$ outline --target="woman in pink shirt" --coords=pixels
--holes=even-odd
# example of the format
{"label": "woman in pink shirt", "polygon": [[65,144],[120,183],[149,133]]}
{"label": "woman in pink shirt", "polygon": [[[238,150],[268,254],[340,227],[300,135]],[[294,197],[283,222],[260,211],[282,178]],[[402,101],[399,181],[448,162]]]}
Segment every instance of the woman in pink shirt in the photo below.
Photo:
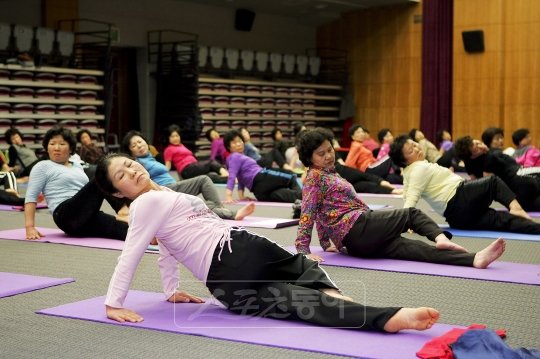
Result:
{"label": "woman in pink shirt", "polygon": [[[373,211],[358,197],[352,185],[335,172],[335,154],[332,144],[332,135],[328,130],[320,128],[304,133],[297,143],[300,158],[305,166],[309,168],[302,192],[302,203],[298,234],[295,244],[297,251],[306,255],[311,259],[321,262],[323,258],[310,252],[310,245],[313,227],[316,226],[321,246],[325,251],[340,252],[357,257],[388,258],[485,268],[503,254],[505,247],[505,241],[500,238],[478,253],[467,253],[466,249],[451,241],[452,235],[448,232],[444,231],[429,217],[421,211],[415,208]],[[409,239],[401,236],[410,229],[436,243],[433,247],[422,241]]]}
{"label": "woman in pink shirt", "polygon": [[[174,164],[175,168],[180,176],[185,179],[192,178],[201,175],[207,175],[212,172],[217,173],[222,180],[217,182],[225,182],[228,176],[228,172],[221,164],[214,160],[198,161],[191,151],[181,143],[181,135],[179,126],[175,125],[170,125],[167,131],[167,135],[169,140],[169,144],[164,151],[164,156],[165,164],[168,169],[171,169],[171,164]],[[216,181],[216,177],[210,176],[215,183]]]}
{"label": "woman in pink shirt", "polygon": [[158,238],[160,251],[159,266],[166,300],[170,302],[187,302],[202,303],[203,299],[182,291],[178,273],[178,262],[182,263],[195,277],[204,282],[213,295],[211,302],[235,313],[289,320],[305,321],[316,325],[376,331],[395,332],[406,329],[424,330],[429,328],[439,319],[439,311],[428,307],[412,308],[387,307],[381,308],[361,305],[342,295],[337,287],[315,261],[311,261],[301,254],[294,255],[268,239],[240,228],[231,228],[208,209],[202,200],[197,197],[171,191],[151,181],[147,172],[140,164],[122,155],[112,154],[101,159],[96,172],[95,180],[104,192],[119,197],[132,199],[128,235],[111,280],[105,302],[106,315],[110,319],[121,322],[142,322],[143,316],[122,306],[136,270],[152,238]]}
{"label": "woman in pink shirt", "polygon": [[392,133],[389,128],[384,128],[379,131],[378,135],[378,139],[381,144],[381,146],[377,154],[377,160],[379,160],[388,155],[390,151],[390,145],[394,142],[394,138]]}

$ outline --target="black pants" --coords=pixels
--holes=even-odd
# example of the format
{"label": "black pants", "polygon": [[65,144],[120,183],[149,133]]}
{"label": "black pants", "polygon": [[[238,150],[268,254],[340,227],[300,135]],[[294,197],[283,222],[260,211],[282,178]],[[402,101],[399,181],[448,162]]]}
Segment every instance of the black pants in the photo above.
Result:
{"label": "black pants", "polygon": [[[109,215],[99,210],[105,197],[98,188],[94,181],[90,181],[73,197],[62,202],[55,210],[53,214],[53,218],[57,226],[63,231],[69,235],[80,237],[101,237],[121,240],[125,240],[127,233],[128,227],[127,223],[116,220],[115,216]],[[114,208],[118,205],[114,202],[110,204]]]}
{"label": "black pants", "polygon": [[182,179],[187,179],[202,175],[206,175],[211,172],[220,173],[220,171],[223,167],[221,164],[214,160],[209,160],[205,161],[201,161],[193,163],[187,166],[182,170],[181,175]]}
{"label": "black pants", "polygon": [[452,199],[448,202],[444,216],[452,228],[500,231],[521,233],[540,234],[540,224],[533,221],[518,217],[504,211],[497,211],[489,206],[493,201],[497,201],[507,207],[516,197],[507,185],[497,176],[489,176],[474,180],[462,182],[457,189],[456,193]]}
{"label": "black pants", "polygon": [[474,254],[465,253],[449,250],[439,250],[423,241],[410,239],[400,236],[409,229],[420,235],[425,236],[432,241],[440,234],[444,233],[451,239],[451,234],[442,230],[433,220],[421,211],[415,208],[366,212],[360,217],[343,240],[349,254],[356,257],[379,258],[390,258],[434,263],[467,266],[473,266]]}
{"label": "black pants", "polygon": [[267,239],[243,230],[232,230],[231,235],[231,253],[225,244],[219,261],[220,246],[215,250],[206,285],[212,294],[234,313],[280,319],[305,321],[322,326],[355,328],[365,330],[377,330],[382,331],[385,324],[400,308],[395,307],[385,308],[370,307],[332,297],[322,292],[322,289],[338,289],[317,262],[307,259],[304,255],[298,254],[294,255]]}
{"label": "black pants", "polygon": [[279,150],[278,150],[274,148],[272,150],[266,153],[262,154],[261,158],[257,161],[257,165],[258,163],[260,167],[271,168],[274,162],[280,167],[278,168],[282,168],[286,161],[284,157]]}
{"label": "black pants", "polygon": [[383,178],[373,174],[361,172],[358,169],[342,165],[340,163],[336,163],[335,166],[336,172],[347,181],[352,184],[354,188],[357,193],[369,193],[388,194],[392,192],[392,189],[380,185],[380,182],[383,181]]}
{"label": "black pants", "polygon": [[[18,191],[17,186],[17,180],[15,174],[10,171],[5,172],[0,172],[0,183],[3,185],[4,189],[9,189],[13,190],[17,192]],[[24,205],[25,199],[19,197],[13,193],[0,189],[0,204],[14,205]]]}
{"label": "black pants", "polygon": [[540,211],[540,177],[534,176],[519,176],[517,174],[506,179],[503,179],[508,186],[516,195],[518,201],[525,210],[530,211]]}
{"label": "black pants", "polygon": [[257,199],[261,201],[272,201],[289,203],[293,203],[302,198],[302,192],[297,182],[297,175],[287,173],[280,171],[268,169],[264,169],[255,176],[251,190]]}

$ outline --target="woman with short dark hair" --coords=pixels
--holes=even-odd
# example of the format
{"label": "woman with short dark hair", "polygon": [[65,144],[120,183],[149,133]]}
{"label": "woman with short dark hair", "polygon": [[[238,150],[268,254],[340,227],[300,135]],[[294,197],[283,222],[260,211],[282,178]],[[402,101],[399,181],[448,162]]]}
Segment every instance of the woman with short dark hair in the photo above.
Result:
{"label": "woman with short dark hair", "polygon": [[[49,159],[41,161],[35,165],[31,173],[25,198],[25,226],[27,239],[39,239],[42,235],[35,226],[35,213],[39,195],[43,193],[55,223],[60,229],[69,235],[79,237],[100,237],[124,240],[126,236],[128,227],[126,220],[105,213],[100,210],[104,199],[103,193],[99,191],[94,181],[90,181],[79,163],[70,161],[70,157],[75,151],[76,142],[75,138],[70,130],[59,126],[55,126],[46,132],[43,141],[43,147],[47,151]],[[123,206],[119,203],[107,198],[112,207],[118,211]]]}
{"label": "woman with short dark hair", "polygon": [[463,160],[465,164],[465,169],[471,178],[481,178],[485,176],[494,175],[498,176],[516,195],[519,202],[526,211],[540,211],[540,167],[535,167],[523,168],[511,157],[503,153],[499,148],[493,149],[489,149],[486,144],[469,136],[464,136],[457,139],[454,146],[455,146],[457,156]]}
{"label": "woman with short dark hair", "polygon": [[13,171],[18,178],[28,177],[34,165],[38,163],[41,159],[37,157],[35,151],[25,145],[23,141],[23,134],[16,128],[12,127],[5,131],[5,141],[9,144],[8,155],[9,160],[7,164],[10,171]]}
{"label": "woman with short dark hair", "polygon": [[263,168],[253,159],[244,155],[244,141],[242,135],[237,130],[231,130],[224,135],[224,144],[227,150],[231,153],[227,160],[227,164],[229,171],[229,176],[227,182],[225,202],[233,202],[233,191],[237,182],[238,187],[238,196],[240,200],[246,199],[244,192],[245,188],[249,189],[255,196],[257,200],[264,201],[271,201],[291,203],[301,199],[301,191],[297,182],[297,175],[273,169]]}

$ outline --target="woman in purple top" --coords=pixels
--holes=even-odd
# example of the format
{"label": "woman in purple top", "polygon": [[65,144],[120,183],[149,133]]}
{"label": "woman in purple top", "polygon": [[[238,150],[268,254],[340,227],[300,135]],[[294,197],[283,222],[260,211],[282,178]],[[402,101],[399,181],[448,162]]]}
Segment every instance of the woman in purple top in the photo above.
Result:
{"label": "woman in purple top", "polygon": [[[310,244],[313,226],[316,226],[322,248],[326,251],[340,252],[359,257],[381,257],[485,268],[504,253],[505,241],[500,238],[478,253],[467,253],[466,249],[450,241],[451,234],[440,229],[437,224],[420,210],[413,208],[377,211],[370,211],[367,205],[359,199],[351,184],[337,174],[334,167],[335,155],[332,145],[332,135],[327,130],[321,128],[303,133],[297,144],[300,157],[305,166],[309,168],[303,189],[303,196],[298,235],[295,243],[297,251],[305,254],[310,258],[319,262],[323,261],[322,257],[310,253]],[[435,242],[435,247],[423,242],[401,237],[409,228]]]}
{"label": "woman in purple top", "polygon": [[206,131],[205,135],[211,144],[211,150],[210,159],[218,162],[224,164],[229,154],[225,147],[223,143],[223,139],[221,138],[219,132],[213,128]]}
{"label": "woman in purple top", "polygon": [[298,185],[296,175],[275,170],[260,167],[255,160],[243,154],[244,148],[244,143],[243,138],[237,130],[228,131],[224,136],[224,144],[227,150],[231,153],[227,159],[227,163],[229,174],[227,183],[225,203],[234,201],[232,195],[236,180],[238,183],[238,195],[240,200],[245,199],[244,190],[246,187],[254,194],[257,200],[264,201],[271,201],[291,203],[301,199],[301,190]]}

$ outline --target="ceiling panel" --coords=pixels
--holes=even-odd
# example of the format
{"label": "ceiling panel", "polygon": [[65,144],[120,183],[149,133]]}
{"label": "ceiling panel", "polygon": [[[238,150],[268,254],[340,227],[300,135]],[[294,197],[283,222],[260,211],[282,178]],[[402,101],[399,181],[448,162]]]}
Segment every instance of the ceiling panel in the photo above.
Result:
{"label": "ceiling panel", "polygon": [[421,0],[180,0],[184,1],[214,6],[227,7],[233,9],[247,9],[255,12],[295,18],[299,23],[312,26],[316,26],[333,20],[339,18],[341,13],[362,9],[408,3],[419,3]]}

